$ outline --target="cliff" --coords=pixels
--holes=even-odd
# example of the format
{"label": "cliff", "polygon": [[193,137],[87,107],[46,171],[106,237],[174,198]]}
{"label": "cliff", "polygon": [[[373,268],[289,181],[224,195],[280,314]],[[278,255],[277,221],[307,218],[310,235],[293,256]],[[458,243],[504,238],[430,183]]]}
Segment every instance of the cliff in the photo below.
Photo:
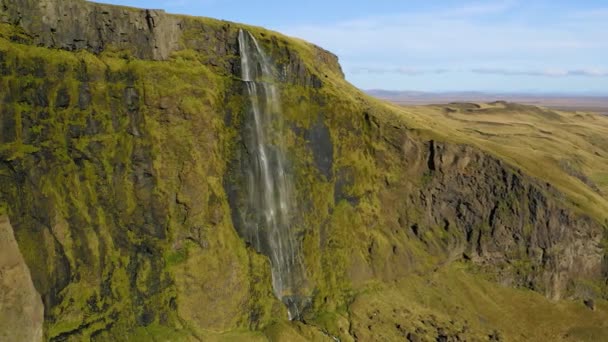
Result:
{"label": "cliff", "polygon": [[[405,111],[369,98],[345,81],[336,57],[322,48],[263,29],[209,19],[171,15],[160,11],[125,8],[78,1],[0,1],[0,151],[0,211],[9,215],[17,242],[44,305],[44,338],[51,341],[110,340],[212,340],[216,339],[305,340],[366,340],[385,334],[386,338],[479,338],[503,334],[514,339],[522,338],[492,312],[485,313],[488,323],[460,320],[481,300],[462,293],[442,307],[428,302],[415,311],[402,301],[416,290],[433,299],[436,276],[463,293],[498,282],[508,287],[492,290],[509,310],[526,301],[551,309],[550,300],[593,299],[602,307],[605,296],[605,218],[601,215],[607,199],[570,175],[566,185],[525,166],[525,159],[480,145],[476,139],[459,136],[425,121],[416,108]],[[310,299],[297,323],[287,321],[287,308],[273,295],[269,251],[257,249],[239,235],[237,212],[241,206],[248,152],[243,132],[251,125],[241,68],[238,41],[239,28],[252,33],[274,63],[285,128],[283,139],[299,210],[294,215]],[[555,334],[579,336],[589,317],[605,317],[603,312],[577,311],[576,306],[554,320],[576,311],[578,316]],[[25,301],[34,303],[37,295],[30,291]],[[550,326],[554,319],[534,318]],[[508,111],[531,112],[531,106]],[[586,202],[571,193],[584,194]]]}
{"label": "cliff", "polygon": [[[94,53],[98,53],[109,49],[129,52],[134,57],[151,60],[168,60],[173,52],[191,49],[196,51],[204,63],[226,68],[231,60],[226,57],[237,55],[235,24],[223,21],[166,14],[163,10],[138,9],[118,6],[111,6],[78,0],[57,1],[53,0],[1,0],[0,5],[0,21],[20,27],[28,37],[31,44],[52,48],[64,49],[69,51],[84,50]],[[336,56],[318,47],[306,44],[312,51],[314,58],[336,73],[342,75]],[[286,75],[303,77],[304,66],[293,63],[290,70],[285,70]],[[288,43],[285,37],[273,35],[277,48],[285,48]],[[286,48],[285,53],[289,59],[291,50]]]}

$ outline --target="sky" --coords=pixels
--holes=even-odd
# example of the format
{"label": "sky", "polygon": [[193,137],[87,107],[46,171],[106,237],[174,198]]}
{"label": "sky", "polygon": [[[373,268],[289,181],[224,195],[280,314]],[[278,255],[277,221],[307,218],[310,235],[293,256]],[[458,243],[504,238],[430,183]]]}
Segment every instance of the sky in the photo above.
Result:
{"label": "sky", "polygon": [[472,91],[534,93],[608,94],[608,0],[488,0],[484,1],[450,0],[298,0],[97,0],[100,2],[159,9],[172,13],[211,17],[261,26],[307,40],[337,54],[348,80],[359,88],[440,92],[449,91]]}

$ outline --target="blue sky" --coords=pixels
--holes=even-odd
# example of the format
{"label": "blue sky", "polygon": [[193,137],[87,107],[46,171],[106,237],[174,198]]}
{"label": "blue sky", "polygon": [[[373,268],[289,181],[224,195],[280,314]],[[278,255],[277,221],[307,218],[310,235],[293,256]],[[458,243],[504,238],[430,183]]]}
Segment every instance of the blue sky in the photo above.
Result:
{"label": "blue sky", "polygon": [[169,12],[212,17],[262,26],[311,41],[337,54],[349,81],[363,89],[380,89],[434,91],[547,92],[608,94],[608,1],[572,0],[536,1],[532,0],[444,1],[405,0],[302,0],[298,1],[274,0],[102,0],[101,2],[151,8],[162,8]]}

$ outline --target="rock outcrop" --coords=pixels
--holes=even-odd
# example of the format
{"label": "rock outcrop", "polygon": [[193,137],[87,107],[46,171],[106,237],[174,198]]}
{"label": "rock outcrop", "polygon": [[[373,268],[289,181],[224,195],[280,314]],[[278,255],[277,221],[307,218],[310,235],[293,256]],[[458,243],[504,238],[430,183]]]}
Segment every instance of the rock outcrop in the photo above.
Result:
{"label": "rock outcrop", "polygon": [[[236,31],[232,22],[210,20],[203,22],[198,18],[168,14],[162,10],[144,9],[99,4],[82,0],[0,0],[0,21],[21,27],[35,45],[72,51],[85,50],[96,53],[108,50],[128,51],[140,59],[167,60],[173,52],[188,49],[192,49],[201,53],[208,63],[228,67],[224,62],[237,54]],[[289,48],[289,43],[282,37],[272,36],[273,42],[287,56],[288,61],[295,57],[296,63],[287,63],[282,76],[295,80],[302,80],[302,74],[307,72],[298,55]],[[315,62],[329,66],[337,74],[343,76],[337,57],[324,49],[314,46]],[[320,85],[318,80],[309,82]]]}
{"label": "rock outcrop", "polygon": [[401,157],[400,165],[409,179],[419,180],[417,185],[390,183],[385,191],[387,196],[402,196],[402,206],[397,215],[398,225],[424,243],[432,255],[444,249],[448,261],[463,260],[475,263],[507,285],[532,288],[555,300],[566,297],[585,295],[580,282],[587,280],[600,281],[604,276],[605,262],[602,241],[605,236],[604,227],[589,217],[579,214],[568,208],[562,195],[551,185],[532,178],[502,161],[473,147],[429,140],[421,141],[404,132],[392,132],[384,137]]}
{"label": "rock outcrop", "polygon": [[137,57],[141,58],[162,60],[168,58],[171,52],[177,49],[181,32],[178,18],[166,14],[161,10],[142,10],[124,7],[109,6],[76,0],[58,1],[48,0],[34,1],[3,0],[0,5],[3,9],[0,15],[3,21],[23,27],[26,32],[32,36],[35,44],[55,48],[66,49],[72,51],[85,49],[97,53],[109,48],[132,50]]}
{"label": "rock outcrop", "polygon": [[34,287],[30,274],[30,271],[22,256],[14,236],[13,229],[7,216],[0,214],[0,340],[7,341],[40,342],[43,338],[43,313],[44,309],[40,296]]}

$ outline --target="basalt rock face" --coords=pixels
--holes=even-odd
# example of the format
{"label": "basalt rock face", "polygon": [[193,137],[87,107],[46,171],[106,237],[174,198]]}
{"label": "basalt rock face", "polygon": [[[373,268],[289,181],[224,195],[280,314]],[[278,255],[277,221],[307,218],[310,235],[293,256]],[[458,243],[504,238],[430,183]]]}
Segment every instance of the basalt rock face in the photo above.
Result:
{"label": "basalt rock face", "polygon": [[604,273],[603,227],[594,219],[573,210],[557,189],[524,173],[480,149],[446,141],[407,127],[395,111],[371,100],[345,82],[335,56],[319,48],[260,29],[231,23],[74,1],[5,1],[0,2],[0,210],[10,215],[16,239],[44,305],[44,338],[53,341],[147,339],[152,334],[171,340],[206,339],[213,333],[265,329],[288,315],[285,307],[273,294],[270,262],[239,237],[232,218],[239,205],[228,198],[243,185],[243,165],[251,152],[244,141],[250,102],[245,94],[237,39],[240,28],[251,32],[273,64],[284,124],[284,149],[298,206],[293,212],[311,302],[300,317],[324,332],[342,331],[348,341],[348,308],[354,301],[357,312],[366,312],[355,294],[371,282],[389,282],[414,272],[424,273],[457,260],[506,284],[534,289],[552,298],[603,296],[592,285],[602,284]]}
{"label": "basalt rock face", "polygon": [[[509,167],[499,160],[475,151],[469,147],[430,143],[428,158],[434,158],[433,163],[436,169],[429,169],[432,179],[421,196],[421,205],[429,215],[427,223],[441,227],[448,233],[454,226],[459,227],[468,247],[463,249],[463,257],[485,266],[489,272],[497,272],[505,284],[529,287],[545,294],[552,299],[558,299],[574,295],[585,296],[578,287],[577,281],[585,279],[599,280],[603,277],[604,253],[601,242],[604,237],[604,230],[602,226],[588,217],[574,213],[559,202],[560,194],[548,184],[543,184]],[[458,246],[451,246],[450,253],[460,253]]]}
{"label": "basalt rock face", "polygon": [[396,197],[401,195],[403,205],[395,215],[398,226],[423,243],[431,254],[445,253],[445,261],[464,260],[474,263],[507,285],[532,288],[553,299],[586,296],[588,291],[582,283],[585,279],[599,281],[604,277],[605,261],[602,243],[605,231],[603,226],[589,217],[575,213],[565,207],[562,195],[549,184],[540,182],[490,155],[469,146],[442,143],[432,140],[420,141],[403,132],[392,132],[383,137],[401,157],[399,163],[409,179],[421,180],[415,185],[388,181],[385,196]]}
{"label": "basalt rock face", "polygon": [[[77,0],[58,1],[54,0],[1,0],[0,5],[0,21],[21,27],[35,45],[72,51],[83,50],[98,53],[108,49],[128,51],[140,59],[167,60],[173,52],[188,49],[192,49],[203,55],[207,63],[227,67],[227,56],[236,55],[237,47],[237,37],[232,23],[218,21],[210,25],[195,18],[168,14],[162,10],[140,9],[99,4]],[[295,63],[287,63],[284,72],[284,77],[301,81],[311,77],[298,55],[288,48],[289,44],[284,39],[272,37],[274,45],[282,50],[288,61],[295,59]],[[336,56],[320,47],[314,47],[315,60],[328,66],[338,74],[343,75]],[[308,82],[320,85],[318,80]]]}
{"label": "basalt rock face", "polygon": [[67,49],[72,51],[83,49],[98,53],[109,47],[128,49],[135,49],[134,53],[138,58],[157,59],[167,59],[172,51],[176,50],[180,33],[179,22],[177,18],[166,14],[161,10],[139,10],[117,7],[113,7],[76,0],[60,1],[45,0],[41,1],[30,1],[2,0],[3,12],[3,21],[23,27],[26,32],[33,36],[35,44],[55,48]]}

